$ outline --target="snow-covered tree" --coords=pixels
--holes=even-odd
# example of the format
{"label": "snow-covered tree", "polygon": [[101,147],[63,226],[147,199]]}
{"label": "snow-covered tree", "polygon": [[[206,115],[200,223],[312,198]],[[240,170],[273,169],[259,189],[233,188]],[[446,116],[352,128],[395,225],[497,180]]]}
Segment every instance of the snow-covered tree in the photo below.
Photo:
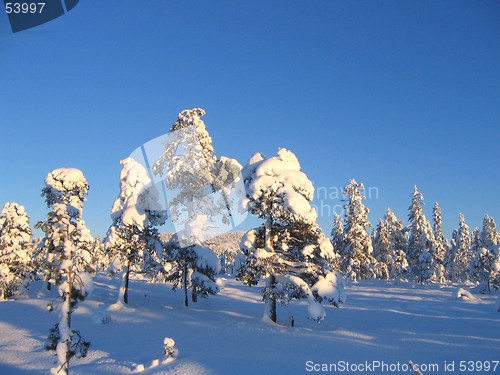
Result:
{"label": "snow-covered tree", "polygon": [[491,291],[500,289],[500,238],[493,218],[486,215],[483,222],[483,229],[480,233],[479,228],[475,228],[472,236],[471,251],[473,258],[468,270],[473,280],[479,282],[479,290],[482,292]]}
{"label": "snow-covered tree", "polygon": [[58,286],[62,301],[59,323],[50,330],[48,348],[56,350],[58,362],[56,367],[50,371],[55,374],[60,373],[69,374],[69,361],[75,356],[85,357],[90,343],[83,340],[79,332],[71,329],[71,316],[80,301],[85,299],[91,290],[92,280],[87,272],[90,268],[91,256],[89,251],[92,238],[82,218],[83,205],[89,186],[83,174],[80,170],[72,168],[60,168],[49,173],[45,180],[46,187],[41,191],[48,206],[52,209],[46,222],[36,224],[46,233],[42,243],[47,250],[47,267],[51,282]]}
{"label": "snow-covered tree", "polygon": [[446,253],[450,245],[446,239],[443,234],[442,227],[442,218],[441,209],[438,203],[436,202],[433,208],[433,228],[434,242],[432,247],[433,251],[433,261],[431,265],[431,271],[430,280],[434,282],[441,283],[445,282],[447,277],[446,272],[445,261]]}
{"label": "snow-covered tree", "polygon": [[[432,274],[429,269],[432,265],[434,252],[433,245],[435,240],[431,226],[423,211],[424,197],[418,190],[417,186],[415,186],[411,204],[409,208],[409,233],[407,253],[407,257],[412,275],[420,282],[427,281]],[[422,255],[426,252],[430,253]]]}
{"label": "snow-covered tree", "polygon": [[452,281],[452,275],[454,264],[454,249],[455,239],[457,238],[458,234],[458,229],[453,229],[450,243],[445,254],[443,265],[445,269],[445,272],[447,280]]}
{"label": "snow-covered tree", "polygon": [[472,232],[471,241],[471,252],[472,254],[476,254],[483,246],[481,234],[481,232],[479,228],[475,227]]}
{"label": "snow-covered tree", "polygon": [[459,228],[453,232],[452,244],[450,249],[452,256],[451,268],[449,272],[452,281],[463,281],[468,279],[468,269],[473,257],[471,250],[471,240],[469,227],[465,221],[464,215],[460,213],[459,220]]}
{"label": "snow-covered tree", "polygon": [[386,221],[382,219],[378,224],[374,231],[373,236],[372,242],[373,248],[373,255],[378,263],[378,276],[383,279],[391,279],[392,277],[390,270],[393,260],[391,252],[390,234],[388,226]]}
{"label": "snow-covered tree", "polygon": [[483,219],[483,227],[481,233],[481,238],[482,246],[487,247],[485,248],[490,248],[500,243],[500,235],[497,228],[496,224],[493,218],[487,215]]}
{"label": "snow-covered tree", "polygon": [[337,255],[332,265],[335,270],[340,270],[340,254],[343,249],[344,244],[343,240],[344,232],[343,234],[344,225],[340,216],[336,212],[334,215],[334,221],[332,230],[331,235],[331,242],[333,246],[334,251]]}
{"label": "snow-covered tree", "polygon": [[491,250],[483,247],[478,249],[475,253],[469,266],[468,271],[472,280],[479,283],[479,291],[482,293],[500,289],[500,248],[498,245],[491,248]]}
{"label": "snow-covered tree", "polygon": [[403,278],[408,266],[406,259],[406,251],[407,243],[403,228],[403,223],[397,219],[396,215],[388,208],[384,218],[379,223],[374,232],[373,239],[373,255],[378,262],[378,269],[379,277],[386,279],[399,279]]}
{"label": "snow-covered tree", "polygon": [[168,254],[167,274],[166,281],[172,282],[174,289],[181,287],[184,293],[184,302],[185,306],[189,306],[188,290],[191,290],[193,302],[196,302],[196,296],[205,297],[217,294],[219,290],[215,278],[220,270],[220,266],[219,259],[211,249],[198,244],[186,246],[182,246],[176,234],[165,245],[165,249]]}
{"label": "snow-covered tree", "polygon": [[107,271],[110,264],[110,260],[105,248],[104,243],[100,236],[97,235],[94,240],[94,244],[91,253],[92,260],[91,262],[93,266],[94,271]]}
{"label": "snow-covered tree", "polygon": [[119,292],[118,301],[124,304],[128,303],[129,276],[132,269],[139,272],[144,272],[151,277],[155,277],[163,268],[162,263],[163,249],[156,226],[164,224],[166,217],[166,213],[159,202],[159,194],[143,166],[130,157],[121,161],[122,167],[120,174],[120,192],[113,204],[111,215],[112,222],[105,239],[105,246],[108,257],[112,260],[109,269],[112,274],[122,271],[122,285]]}
{"label": "snow-covered tree", "polygon": [[444,236],[442,228],[442,216],[441,209],[438,203],[436,202],[433,208],[433,227],[434,241],[435,239],[434,246],[434,257],[439,263],[443,264],[445,255],[447,250],[449,246],[448,242]]}
{"label": "snow-covered tree", "polygon": [[178,234],[172,239],[178,244],[170,242],[167,247],[167,260],[172,266],[169,278],[175,285],[182,284],[185,294],[190,289],[193,302],[197,301],[197,295],[205,296],[219,291],[214,282],[214,275],[218,272],[219,266],[209,260],[217,259],[212,250],[201,245],[211,234],[210,229],[231,229],[233,202],[230,196],[238,179],[241,167],[236,160],[224,157],[216,158],[211,138],[201,117],[206,113],[202,108],[181,111],[177,119],[170,129],[164,151],[153,165],[153,174],[165,178],[165,184],[169,201],[169,208]]}
{"label": "snow-covered tree", "polygon": [[[73,168],[60,168],[52,171],[48,174],[45,180],[45,186],[42,191],[42,194],[48,207],[53,208],[55,204],[67,206],[70,213],[74,229],[70,234],[76,248],[72,261],[75,269],[79,272],[93,272],[91,257],[91,253],[94,244],[94,240],[82,217],[83,206],[89,187],[88,183],[80,170]],[[57,216],[54,212],[49,213],[47,222],[40,222],[36,224],[36,228],[40,228],[46,233],[39,245],[39,251],[46,256],[45,264],[43,265],[45,269],[45,279],[48,283],[47,285],[49,290],[51,284],[59,285],[60,279],[60,265],[63,251],[54,244],[59,241],[58,234],[54,235],[53,230]]]}
{"label": "snow-covered tree", "polygon": [[341,269],[346,276],[353,280],[368,278],[372,278],[377,276],[377,262],[372,253],[372,241],[367,231],[371,224],[368,219],[369,209],[363,204],[364,194],[364,186],[352,179],[344,189],[344,194],[347,198],[347,202],[344,206],[345,217],[344,224],[343,247],[341,253]]}
{"label": "snow-covered tree", "polygon": [[33,258],[33,251],[32,232],[29,222],[29,217],[26,213],[24,207],[14,202],[5,204],[0,214],[0,299],[11,298],[17,295],[23,295],[27,290],[30,279],[34,278],[35,274]]}
{"label": "snow-covered tree", "polygon": [[263,298],[265,302],[265,318],[277,322],[277,303],[287,304],[291,299],[306,298],[309,303],[309,314],[311,318],[320,321],[326,315],[320,304],[323,301],[337,305],[344,300],[344,279],[331,266],[336,256],[331,243],[316,223],[317,215],[315,209],[309,204],[313,198],[314,188],[311,182],[300,169],[300,165],[296,157],[291,151],[281,148],[276,156],[266,159],[259,152],[251,158],[243,170],[243,175],[247,192],[247,199],[243,201],[243,206],[253,214],[265,221],[263,225],[247,232],[241,240],[241,249],[245,257],[236,277],[248,285],[255,285],[261,280],[267,281],[263,290]]}

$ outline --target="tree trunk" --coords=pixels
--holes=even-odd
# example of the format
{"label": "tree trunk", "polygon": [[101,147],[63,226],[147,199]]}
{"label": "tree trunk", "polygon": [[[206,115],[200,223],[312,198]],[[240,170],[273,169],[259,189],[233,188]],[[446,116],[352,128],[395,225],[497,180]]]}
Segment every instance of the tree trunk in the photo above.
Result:
{"label": "tree trunk", "polygon": [[49,273],[45,275],[45,280],[47,283],[46,287],[47,291],[51,291],[51,284],[50,282],[51,274]]}
{"label": "tree trunk", "polygon": [[123,298],[123,302],[126,304],[128,304],[128,295],[129,281],[130,269],[130,265],[131,261],[129,260],[127,260],[126,271],[124,277],[124,285]]}
{"label": "tree trunk", "polygon": [[[272,224],[273,220],[271,216],[266,219],[265,226],[265,247],[266,251],[270,252],[274,252],[274,248],[272,240],[271,231]],[[269,319],[276,323],[277,319],[277,311],[276,300],[273,296],[272,298],[266,301],[266,314]],[[266,288],[269,290],[274,290],[276,281],[274,274],[268,277],[266,284]]]}
{"label": "tree trunk", "polygon": [[61,312],[61,319],[59,323],[59,328],[60,336],[56,351],[58,360],[56,369],[58,373],[65,374],[65,375],[69,374],[69,362],[71,358],[71,310],[72,294],[73,282],[71,272],[68,270],[67,279],[68,284],[64,301]]}
{"label": "tree trunk", "polygon": [[196,303],[197,301],[198,303],[197,292],[196,294],[193,290],[192,292],[192,302]]}
{"label": "tree trunk", "polygon": [[273,250],[273,246],[271,236],[272,217],[269,216],[266,220],[265,225],[265,247],[266,251],[272,252]]}
{"label": "tree trunk", "polygon": [[183,269],[183,281],[184,297],[184,303],[187,308],[188,306],[188,288],[187,290],[188,270],[187,263],[185,263]]}
{"label": "tree trunk", "polygon": [[[277,305],[276,300],[273,296],[265,302],[265,313],[268,318],[275,323],[277,322]],[[274,290],[276,281],[276,279],[274,275],[273,275],[269,277],[268,278],[266,282],[266,288],[270,290]]]}
{"label": "tree trunk", "polygon": [[131,261],[128,260],[126,266],[125,271],[122,272],[122,279],[117,302],[118,303],[128,304],[128,291],[129,283],[130,265]]}

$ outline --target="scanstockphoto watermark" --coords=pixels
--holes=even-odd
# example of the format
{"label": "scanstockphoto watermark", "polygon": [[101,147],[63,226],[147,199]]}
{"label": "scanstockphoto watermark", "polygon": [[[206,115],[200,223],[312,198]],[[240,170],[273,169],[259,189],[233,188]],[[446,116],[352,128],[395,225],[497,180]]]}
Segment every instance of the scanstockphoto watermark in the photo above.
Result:
{"label": "scanstockphoto watermark", "polygon": [[305,362],[305,368],[306,372],[313,373],[392,373],[400,374],[405,373],[421,374],[440,373],[448,373],[453,374],[458,372],[463,373],[495,373],[499,368],[500,360],[454,360],[431,363],[395,362],[390,362],[377,360],[367,361],[348,361],[340,360],[336,362],[321,363],[310,360]]}
{"label": "scanstockphoto watermark", "polygon": [[[339,186],[316,186],[315,188],[314,201],[312,205],[320,217],[333,217],[335,214],[342,215],[344,211],[344,206],[349,198],[344,193],[344,188]],[[369,200],[379,199],[379,188],[375,186],[369,186],[364,188],[363,192],[366,199]]]}

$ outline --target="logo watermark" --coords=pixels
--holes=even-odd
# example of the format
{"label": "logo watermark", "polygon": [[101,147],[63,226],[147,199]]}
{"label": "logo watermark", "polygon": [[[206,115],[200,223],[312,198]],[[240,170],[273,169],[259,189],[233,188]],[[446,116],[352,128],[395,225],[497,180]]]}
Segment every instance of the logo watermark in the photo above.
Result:
{"label": "logo watermark", "polygon": [[241,203],[245,196],[245,187],[241,172],[241,166],[233,159],[223,157],[215,158],[207,149],[207,145],[200,140],[195,126],[190,126],[167,133],[145,143],[131,153],[130,157],[143,166],[147,172],[152,184],[144,189],[154,189],[158,192],[152,195],[158,198],[158,202],[163,210],[167,210],[174,226],[179,240],[184,247],[196,243],[201,243],[209,238],[218,234],[231,231],[245,220],[248,214],[246,210],[241,210]]}
{"label": "logo watermark", "polygon": [[14,33],[35,27],[48,22],[63,15],[73,9],[79,2],[79,0],[54,0],[38,1],[30,0],[10,1],[4,0],[4,8],[9,20],[11,28]]}

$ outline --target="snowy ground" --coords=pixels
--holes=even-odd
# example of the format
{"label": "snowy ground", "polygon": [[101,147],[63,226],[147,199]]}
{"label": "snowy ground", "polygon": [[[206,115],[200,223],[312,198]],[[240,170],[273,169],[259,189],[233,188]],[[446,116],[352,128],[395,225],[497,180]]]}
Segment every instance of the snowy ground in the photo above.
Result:
{"label": "snowy ground", "polygon": [[[376,365],[386,366],[384,373],[414,373],[404,369],[409,360],[421,365],[425,374],[459,373],[460,361],[500,361],[500,313],[495,311],[495,296],[480,296],[478,300],[457,300],[452,296],[456,288],[441,288],[434,286],[393,285],[380,281],[367,281],[349,285],[347,302],[339,309],[327,308],[327,319],[319,325],[307,319],[307,306],[296,302],[278,309],[278,326],[262,321],[263,306],[258,289],[245,287],[232,279],[226,279],[219,295],[187,308],[182,307],[182,292],[171,292],[168,285],[151,284],[133,279],[131,285],[130,306],[124,309],[109,307],[116,301],[118,282],[98,275],[92,296],[80,305],[73,319],[73,328],[80,330],[86,339],[92,342],[88,358],[71,360],[71,374],[126,374],[135,372],[138,365],[145,365],[144,374],[292,374],[311,373],[328,365],[332,373],[338,372],[349,363],[348,372],[383,373]],[[58,321],[57,312],[47,313],[46,306],[56,295],[43,291],[42,284],[35,284],[30,299],[0,302],[0,374],[47,374],[55,359],[53,353],[44,351],[43,346],[49,328]],[[173,337],[180,354],[173,362],[149,368],[153,360],[162,358],[164,337]],[[109,325],[98,322],[106,313],[113,319]],[[500,365],[493,371],[493,362],[489,371],[476,373],[500,373]],[[286,326],[292,313],[295,320],[295,327]],[[488,363],[480,362],[483,370]]]}

